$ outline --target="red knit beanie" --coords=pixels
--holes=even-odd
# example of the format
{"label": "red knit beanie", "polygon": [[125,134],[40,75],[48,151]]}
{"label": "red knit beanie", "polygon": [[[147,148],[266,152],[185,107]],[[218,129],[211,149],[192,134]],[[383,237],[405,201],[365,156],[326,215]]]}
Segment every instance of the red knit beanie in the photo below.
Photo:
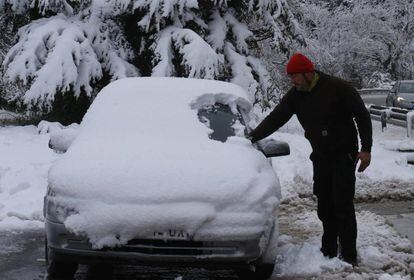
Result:
{"label": "red knit beanie", "polygon": [[290,59],[286,67],[287,74],[313,72],[314,70],[314,66],[313,64],[307,57],[300,53],[295,53]]}

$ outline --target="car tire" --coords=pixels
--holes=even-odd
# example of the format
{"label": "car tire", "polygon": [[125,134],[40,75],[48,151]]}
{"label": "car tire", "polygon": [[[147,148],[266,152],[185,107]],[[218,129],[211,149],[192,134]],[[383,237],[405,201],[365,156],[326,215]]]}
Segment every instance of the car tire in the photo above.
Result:
{"label": "car tire", "polygon": [[78,263],[71,262],[59,261],[54,258],[54,254],[52,249],[48,246],[47,239],[45,239],[45,254],[46,266],[49,279],[73,279],[73,277],[76,272],[78,267]]}
{"label": "car tire", "polygon": [[251,279],[258,280],[266,280],[270,278],[272,276],[274,269],[275,264],[274,263],[272,264],[259,264],[255,266],[255,270],[254,271],[246,268],[247,269],[241,269],[236,271],[237,274],[240,280],[253,280]]}

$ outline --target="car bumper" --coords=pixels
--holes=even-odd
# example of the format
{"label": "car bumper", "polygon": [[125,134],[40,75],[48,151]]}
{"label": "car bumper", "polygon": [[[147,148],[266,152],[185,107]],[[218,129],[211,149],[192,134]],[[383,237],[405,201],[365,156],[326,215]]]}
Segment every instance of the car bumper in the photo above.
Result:
{"label": "car bumper", "polygon": [[48,246],[54,259],[65,261],[71,261],[79,263],[113,262],[146,264],[173,265],[179,264],[204,267],[209,265],[237,266],[245,265],[259,258],[261,254],[259,245],[260,239],[241,241],[211,241],[207,242],[195,241],[169,241],[145,239],[131,240],[128,244],[116,248],[98,249],[93,249],[91,245],[86,239],[70,233],[63,224],[46,220],[45,224]]}

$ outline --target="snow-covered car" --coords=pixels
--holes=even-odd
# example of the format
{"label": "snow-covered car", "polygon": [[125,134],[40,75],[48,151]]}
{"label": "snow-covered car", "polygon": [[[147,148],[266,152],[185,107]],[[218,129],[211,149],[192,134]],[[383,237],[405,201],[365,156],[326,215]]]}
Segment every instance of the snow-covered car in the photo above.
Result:
{"label": "snow-covered car", "polygon": [[87,112],[76,134],[70,133],[70,140],[50,145],[65,152],[53,165],[49,172],[47,193],[44,202],[46,237],[46,256],[49,274],[72,274],[76,271],[78,263],[131,261],[137,263],[209,266],[220,264],[235,269],[246,279],[267,279],[274,269],[278,233],[277,212],[280,196],[279,180],[272,167],[270,157],[290,154],[288,143],[270,140],[254,145],[244,136],[250,129],[252,104],[243,88],[230,83],[206,80],[175,78],[128,78],[111,83],[100,92]]}
{"label": "snow-covered car", "polygon": [[411,110],[414,109],[414,80],[404,80],[400,81],[397,81],[389,93],[386,98],[386,105],[390,107],[398,107]]}

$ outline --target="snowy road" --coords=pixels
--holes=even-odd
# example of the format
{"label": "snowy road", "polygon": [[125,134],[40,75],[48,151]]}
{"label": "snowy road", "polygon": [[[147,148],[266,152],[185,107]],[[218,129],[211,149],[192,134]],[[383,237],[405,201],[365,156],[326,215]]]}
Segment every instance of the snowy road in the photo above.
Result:
{"label": "snowy road", "polygon": [[381,106],[385,106],[386,104],[386,95],[382,94],[374,95],[376,94],[369,94],[365,95],[362,95],[362,99],[363,99],[365,103],[369,104],[373,104]]}
{"label": "snowy road", "polygon": [[363,203],[358,205],[358,209],[370,211],[377,214],[385,217],[394,227],[401,235],[407,237],[410,241],[414,250],[414,201],[383,201],[379,203]]}

